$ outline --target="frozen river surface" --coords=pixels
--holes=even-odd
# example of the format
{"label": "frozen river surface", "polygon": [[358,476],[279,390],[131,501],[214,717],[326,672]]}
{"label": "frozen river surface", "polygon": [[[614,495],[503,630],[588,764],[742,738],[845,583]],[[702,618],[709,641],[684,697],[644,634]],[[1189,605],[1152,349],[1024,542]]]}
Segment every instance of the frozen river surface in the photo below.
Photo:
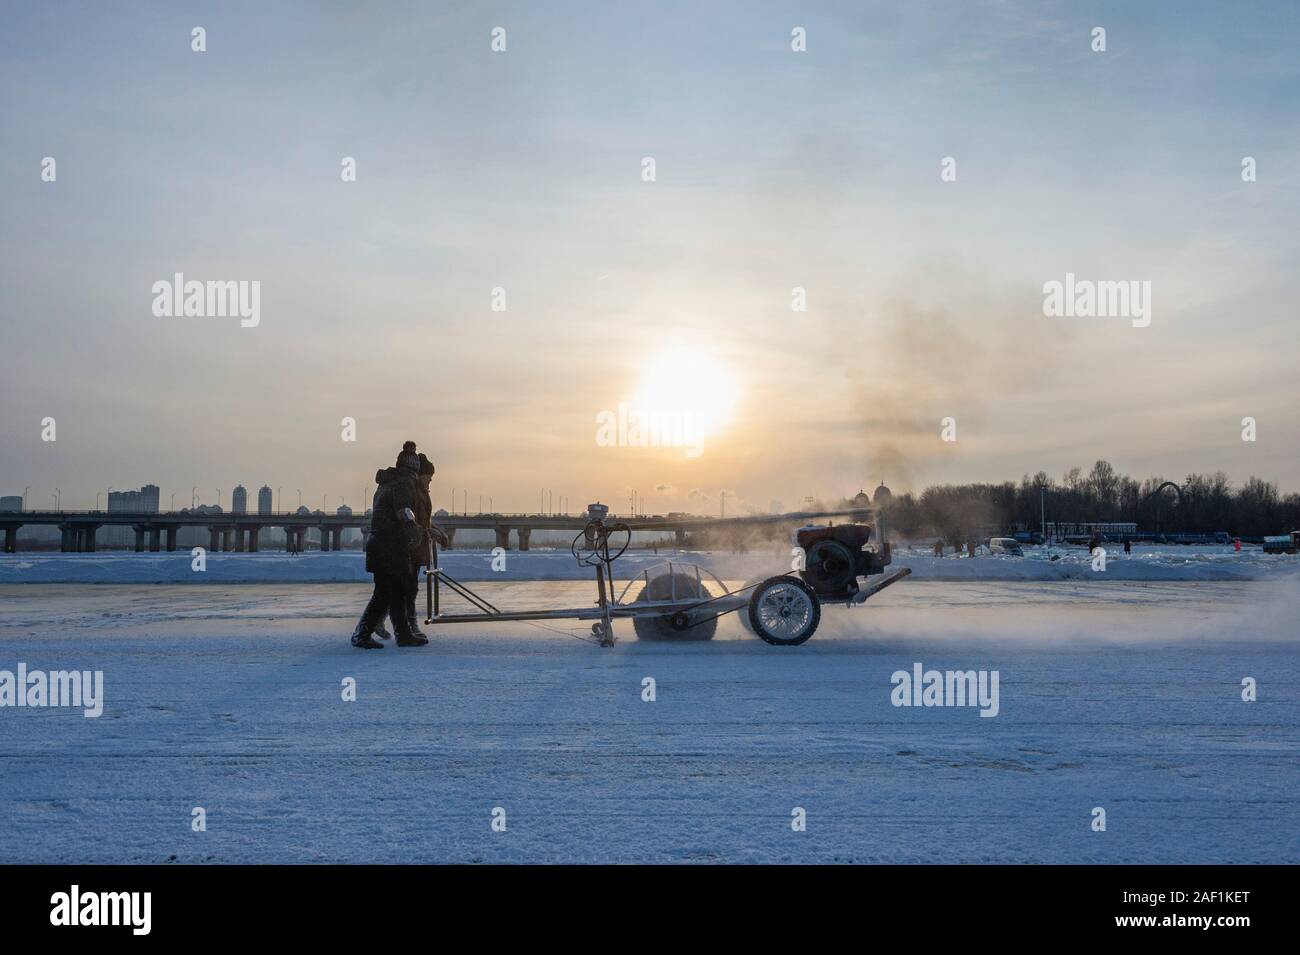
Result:
{"label": "frozen river surface", "polygon": [[[1234,582],[902,582],[855,611],[828,607],[818,634],[802,648],[774,648],[747,635],[728,617],[712,643],[639,643],[625,622],[612,650],[527,624],[445,627],[422,649],[353,650],[346,637],[368,590],[361,584],[0,586],[0,670],[102,670],[105,702],[98,719],[69,708],[0,708],[0,862],[695,862],[1300,862],[1300,672],[1295,581]],[[988,719],[972,707],[895,707],[890,676],[920,663],[924,669],[998,671],[999,713]],[[583,605],[591,599],[589,583],[549,582],[482,585],[500,606]],[[1241,700],[1246,677],[1258,681],[1257,702]],[[195,807],[205,810],[207,831],[191,830]],[[1093,831],[1096,808],[1106,811],[1106,831]],[[356,680],[356,702],[342,699],[347,679]],[[806,815],[806,832],[791,828],[797,808]],[[645,678],[654,679],[655,701],[643,700]]]}

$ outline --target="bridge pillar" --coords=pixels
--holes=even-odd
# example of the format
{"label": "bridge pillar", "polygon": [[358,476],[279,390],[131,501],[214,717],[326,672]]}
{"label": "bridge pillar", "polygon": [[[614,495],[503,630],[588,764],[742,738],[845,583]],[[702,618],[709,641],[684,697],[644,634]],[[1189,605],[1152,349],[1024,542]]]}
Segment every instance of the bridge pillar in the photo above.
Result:
{"label": "bridge pillar", "polygon": [[72,552],[75,548],[73,528],[69,525],[65,524],[60,524],[59,528],[61,532],[61,543],[60,550],[63,552]]}
{"label": "bridge pillar", "polygon": [[98,525],[89,525],[82,528],[83,547],[82,545],[83,552],[96,552],[96,537]]}
{"label": "bridge pillar", "polygon": [[245,529],[242,527],[236,527],[233,532],[234,540],[234,548],[235,552],[244,552]]}
{"label": "bridge pillar", "polygon": [[450,550],[454,547],[455,528],[444,528],[444,533],[446,536],[447,542],[442,549],[446,550]]}
{"label": "bridge pillar", "polygon": [[145,537],[146,527],[143,525],[135,525],[133,529],[134,531],[134,552],[143,552],[145,545]]}
{"label": "bridge pillar", "polygon": [[149,548],[150,552],[159,552],[161,548],[161,536],[162,530],[158,525],[153,525],[148,527],[149,543]]}
{"label": "bridge pillar", "polygon": [[510,528],[506,526],[499,526],[495,528],[495,546],[506,550],[510,550]]}
{"label": "bridge pillar", "polygon": [[517,531],[519,542],[519,549],[522,551],[528,551],[530,547],[531,528],[526,528],[520,527]]}
{"label": "bridge pillar", "polygon": [[220,541],[219,530],[214,527],[209,527],[209,552],[219,552],[220,548]]}
{"label": "bridge pillar", "polygon": [[177,542],[179,527],[174,525],[165,528],[166,540],[166,551],[173,552],[177,550]]}
{"label": "bridge pillar", "polygon": [[674,531],[676,544],[679,548],[684,547],[686,543],[686,530],[682,528],[679,528]]}
{"label": "bridge pillar", "polygon": [[283,528],[285,540],[284,543],[284,548],[286,553],[291,553],[294,548],[294,530],[290,527],[287,526]]}
{"label": "bridge pillar", "polygon": [[344,528],[340,527],[336,527],[332,529],[332,549],[336,551],[342,550],[342,537]]}
{"label": "bridge pillar", "polygon": [[254,553],[259,551],[259,545],[260,527],[256,526],[247,528],[248,540],[247,550]]}
{"label": "bridge pillar", "polygon": [[295,550],[299,553],[305,553],[307,548],[307,528],[295,528]]}
{"label": "bridge pillar", "polygon": [[330,549],[330,528],[322,525],[319,529],[320,541],[320,548],[322,552],[328,552]]}
{"label": "bridge pillar", "polygon": [[6,525],[4,529],[5,533],[4,540],[4,552],[9,553],[16,553],[16,548],[17,532],[20,525]]}

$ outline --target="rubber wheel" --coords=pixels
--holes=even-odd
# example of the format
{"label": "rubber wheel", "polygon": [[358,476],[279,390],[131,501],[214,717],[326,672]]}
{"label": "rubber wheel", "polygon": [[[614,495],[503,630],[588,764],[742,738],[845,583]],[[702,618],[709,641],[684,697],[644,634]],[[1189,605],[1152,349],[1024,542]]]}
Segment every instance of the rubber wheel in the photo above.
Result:
{"label": "rubber wheel", "polygon": [[786,575],[769,578],[753,590],[747,611],[750,626],[759,637],[770,644],[781,646],[794,646],[806,642],[816,630],[820,620],[820,603],[814,590],[800,578]]}
{"label": "rubber wheel", "polygon": [[[713,611],[699,611],[685,615],[689,625],[682,629],[674,625],[674,613],[655,616],[634,616],[632,622],[637,638],[641,640],[671,640],[700,641],[713,639],[717,628],[717,620]],[[707,588],[693,576],[682,573],[673,573],[652,578],[636,597],[633,602],[654,601],[676,599],[708,599],[712,596]]]}

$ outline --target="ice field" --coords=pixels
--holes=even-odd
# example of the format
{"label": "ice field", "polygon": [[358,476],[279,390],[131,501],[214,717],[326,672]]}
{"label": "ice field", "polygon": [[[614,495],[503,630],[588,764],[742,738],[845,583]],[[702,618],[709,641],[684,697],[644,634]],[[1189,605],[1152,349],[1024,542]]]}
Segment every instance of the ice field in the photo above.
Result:
{"label": "ice field", "polygon": [[[1084,546],[1026,547],[1024,557],[979,552],[976,557],[933,557],[927,546],[896,547],[892,568],[909,566],[917,579],[960,580],[1060,580],[1209,581],[1265,579],[1300,574],[1300,558],[1294,555],[1268,555],[1255,545],[1236,553],[1231,546],[1187,546],[1138,544],[1131,555],[1124,555],[1121,546],[1109,545],[1104,577],[1093,570],[1092,559]],[[269,549],[256,554],[212,552],[205,554],[205,571],[194,573],[189,550],[168,553],[101,552],[93,553],[26,552],[0,555],[0,583],[224,583],[369,582],[360,550],[291,555]],[[587,580],[591,570],[578,566],[565,548],[505,552],[503,564],[486,548],[446,550],[440,556],[442,566],[461,580]],[[744,580],[790,571],[791,549],[778,547],[739,555],[726,552],[629,550],[617,563],[617,574],[623,579],[668,558],[697,562],[723,577]]]}
{"label": "ice field", "polygon": [[[105,698],[99,719],[70,708],[0,708],[0,862],[1015,862],[1300,862],[1300,674],[1296,578],[1277,576],[1253,581],[904,581],[856,609],[826,608],[821,629],[801,648],[768,647],[727,618],[710,643],[640,643],[621,621],[617,646],[606,650],[562,632],[521,624],[433,627],[428,648],[354,651],[346,638],[369,590],[364,584],[0,585],[0,670],[102,670]],[[999,713],[990,719],[970,707],[895,707],[890,675],[918,663],[927,669],[999,671]],[[589,582],[488,582],[481,589],[502,607],[581,605],[593,599]],[[1257,702],[1241,701],[1245,676],[1258,683]],[[207,831],[191,831],[193,808],[206,811]],[[1106,811],[1106,832],[1091,829],[1096,807]],[[356,680],[356,702],[341,699],[345,679]],[[806,812],[806,831],[792,831],[794,809]],[[655,680],[655,702],[642,701],[646,677]],[[505,832],[491,828],[496,808],[505,812]]]}

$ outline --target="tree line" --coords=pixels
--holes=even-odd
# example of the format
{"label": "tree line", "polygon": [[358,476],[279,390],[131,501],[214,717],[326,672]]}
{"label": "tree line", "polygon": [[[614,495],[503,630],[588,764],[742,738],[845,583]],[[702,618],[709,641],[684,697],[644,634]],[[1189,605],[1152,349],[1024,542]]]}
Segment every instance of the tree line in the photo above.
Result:
{"label": "tree line", "polygon": [[1056,481],[1041,471],[1016,482],[931,485],[918,495],[910,493],[893,496],[886,514],[890,537],[916,538],[938,536],[951,543],[989,534],[1039,530],[1044,513],[1047,522],[1134,522],[1143,533],[1209,532],[1226,531],[1235,536],[1252,537],[1284,533],[1300,528],[1300,493],[1281,494],[1276,484],[1251,475],[1243,485],[1235,487],[1226,473],[1190,474],[1180,481],[1157,476],[1140,480],[1117,472],[1107,461],[1098,460],[1087,474],[1075,466]]}

